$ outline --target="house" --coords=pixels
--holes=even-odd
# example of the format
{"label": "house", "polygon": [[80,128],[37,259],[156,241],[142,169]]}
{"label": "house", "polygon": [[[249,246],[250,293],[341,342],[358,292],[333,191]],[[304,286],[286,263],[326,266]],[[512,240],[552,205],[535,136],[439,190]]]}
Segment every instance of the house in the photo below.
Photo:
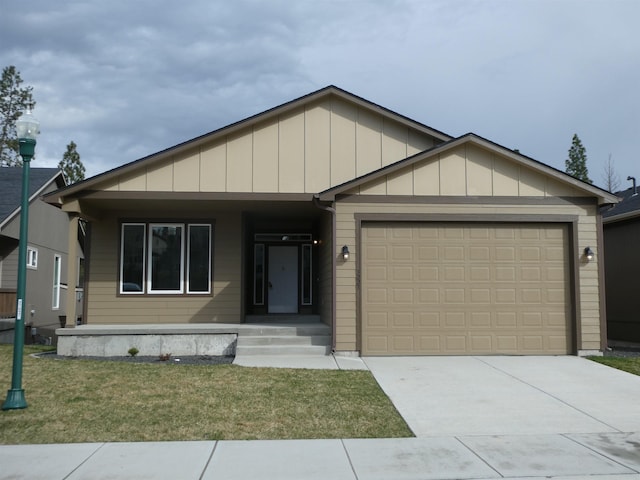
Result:
{"label": "house", "polygon": [[[50,194],[46,200],[89,225],[85,326],[59,330],[66,342],[120,334],[237,333],[231,326],[310,316],[331,327],[332,350],[345,355],[581,354],[600,351],[606,344],[601,255],[602,233],[599,207],[617,202],[616,196],[474,134],[453,137],[331,85],[280,106]],[[73,349],[76,355],[99,347],[95,344]]]}
{"label": "house", "polygon": [[605,262],[605,273],[606,305],[608,328],[608,339],[626,342],[640,343],[640,297],[638,293],[638,272],[640,268],[640,198],[634,177],[628,177],[634,184],[629,188],[615,194],[623,199],[612,208],[605,209],[603,215]]}
{"label": "house", "polygon": [[[61,171],[54,168],[30,168],[29,211],[29,222],[26,276],[26,309],[24,318],[25,326],[34,328],[27,332],[26,339],[29,343],[34,340],[47,341],[54,337],[56,328],[60,327],[60,317],[66,315],[67,265],[69,222],[67,213],[42,201],[42,196],[65,186],[65,182]],[[0,167],[0,316],[6,318],[15,318],[22,187],[23,168]],[[73,293],[80,281],[78,276],[82,254],[78,253],[74,260],[77,265],[74,269]],[[13,320],[5,321],[3,329],[13,330]]]}

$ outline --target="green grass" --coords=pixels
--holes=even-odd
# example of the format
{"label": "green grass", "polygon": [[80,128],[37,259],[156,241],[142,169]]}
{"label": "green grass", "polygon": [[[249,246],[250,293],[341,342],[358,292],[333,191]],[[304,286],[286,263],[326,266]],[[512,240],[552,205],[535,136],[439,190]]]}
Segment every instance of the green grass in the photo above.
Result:
{"label": "green grass", "polygon": [[637,375],[640,375],[640,357],[589,357],[590,360],[621,370]]}
{"label": "green grass", "polygon": [[[0,412],[0,444],[241,439],[348,438],[380,438],[413,436],[411,431],[368,371],[355,371],[249,368],[232,365],[210,365],[140,364],[85,360],[59,360],[36,358],[27,355],[43,349],[25,346],[23,382],[28,409]],[[3,402],[11,383],[12,347],[2,345],[0,349],[0,386]]]}

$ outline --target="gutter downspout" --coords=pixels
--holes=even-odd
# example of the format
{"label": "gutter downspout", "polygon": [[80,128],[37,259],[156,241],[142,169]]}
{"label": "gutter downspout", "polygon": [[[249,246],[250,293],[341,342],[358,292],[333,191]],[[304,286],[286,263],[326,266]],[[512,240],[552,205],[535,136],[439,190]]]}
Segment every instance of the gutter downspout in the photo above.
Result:
{"label": "gutter downspout", "polygon": [[332,330],[332,352],[335,352],[336,342],[336,270],[337,266],[336,255],[336,244],[335,240],[336,224],[336,208],[322,205],[321,206],[318,194],[313,194],[313,202],[314,206],[320,209],[331,213],[332,221],[331,253],[332,259],[332,296],[331,300]]}

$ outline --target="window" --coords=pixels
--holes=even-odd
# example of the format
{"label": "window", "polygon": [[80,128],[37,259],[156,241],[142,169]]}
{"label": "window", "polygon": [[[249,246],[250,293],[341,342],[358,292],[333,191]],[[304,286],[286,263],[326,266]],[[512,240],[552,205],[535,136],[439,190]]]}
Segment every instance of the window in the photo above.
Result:
{"label": "window", "polygon": [[206,294],[211,292],[211,224],[154,223],[150,224],[140,223],[123,223],[121,233],[120,293],[127,294]]}
{"label": "window", "polygon": [[60,298],[61,284],[60,280],[61,276],[61,256],[57,254],[54,255],[53,276],[53,292],[52,309],[59,309],[60,305]]}
{"label": "window", "polygon": [[33,269],[37,269],[38,254],[38,250],[32,247],[27,247],[27,267]]}

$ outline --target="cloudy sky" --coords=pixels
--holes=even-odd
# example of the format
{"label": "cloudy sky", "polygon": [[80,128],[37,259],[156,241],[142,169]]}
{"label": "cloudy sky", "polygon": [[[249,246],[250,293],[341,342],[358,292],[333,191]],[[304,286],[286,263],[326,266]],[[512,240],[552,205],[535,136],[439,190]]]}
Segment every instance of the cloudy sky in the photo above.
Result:
{"label": "cloudy sky", "polygon": [[628,187],[627,175],[640,176],[640,162],[636,147],[640,133],[640,0],[191,0],[29,0],[3,0],[0,9],[0,67],[15,65],[26,85],[32,85],[41,129],[34,166],[56,166],[70,141],[74,140],[90,177],[332,84],[456,137],[470,131],[562,170],[574,132],[578,134],[587,150],[590,178],[604,186],[604,169],[610,155],[622,189]]}

